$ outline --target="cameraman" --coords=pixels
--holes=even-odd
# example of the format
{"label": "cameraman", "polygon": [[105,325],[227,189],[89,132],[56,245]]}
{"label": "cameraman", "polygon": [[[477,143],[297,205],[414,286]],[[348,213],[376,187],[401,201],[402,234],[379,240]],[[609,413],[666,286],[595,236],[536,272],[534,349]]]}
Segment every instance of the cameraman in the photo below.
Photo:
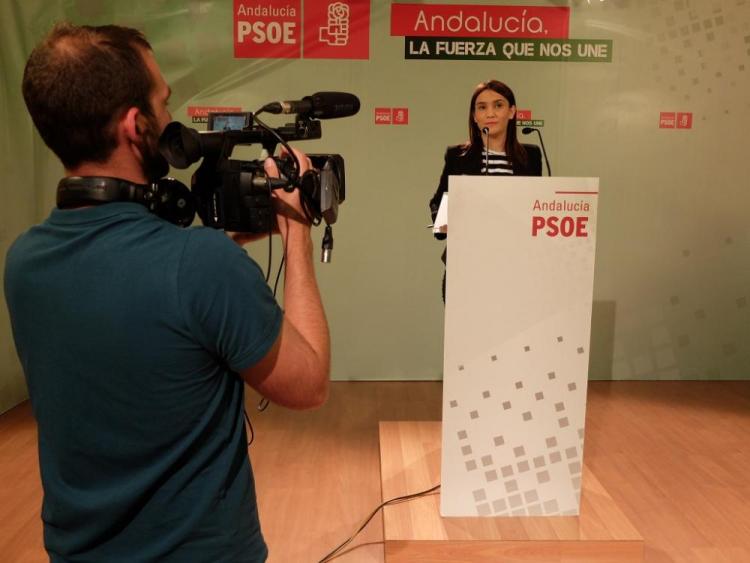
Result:
{"label": "cameraman", "polygon": [[[81,204],[71,209],[53,209],[47,220],[20,236],[6,256],[5,289],[17,350],[23,367],[38,428],[45,546],[52,561],[168,561],[264,562],[268,552],[260,528],[243,416],[245,382],[274,402],[296,409],[322,406],[328,394],[329,354],[328,328],[314,275],[310,229],[301,212],[298,195],[276,190],[277,222],[286,253],[285,312],[278,307],[256,263],[224,233],[208,228],[182,229],[150,213],[143,205],[126,201]],[[89,27],[58,23],[32,52],[23,75],[23,91],[28,110],[43,140],[63,163],[66,177],[114,178],[140,185],[164,176],[169,168],[156,147],[161,131],[171,119],[167,106],[170,92],[146,39],[137,30],[116,26]],[[303,172],[311,166],[306,156],[298,152]],[[268,174],[278,174],[272,160],[265,164]]]}

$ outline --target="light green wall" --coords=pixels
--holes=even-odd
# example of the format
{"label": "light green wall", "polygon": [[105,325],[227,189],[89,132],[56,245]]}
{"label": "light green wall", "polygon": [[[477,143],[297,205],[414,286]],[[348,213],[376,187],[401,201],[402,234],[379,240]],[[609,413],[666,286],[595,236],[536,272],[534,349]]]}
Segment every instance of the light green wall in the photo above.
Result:
{"label": "light green wall", "polygon": [[[53,4],[40,1],[2,3],[0,114],[3,120],[0,248],[3,258],[11,241],[24,229],[45,217],[54,200],[54,185],[62,170],[34,133],[18,88],[23,65],[34,43],[56,19],[95,24],[115,22],[144,29],[173,91],[172,115],[187,123],[187,105],[227,105],[252,110],[273,99],[294,99],[319,90],[350,90],[362,98],[362,112],[350,119],[323,122],[324,139],[302,145],[309,152],[341,152],[347,160],[347,198],[335,227],[334,263],[317,268],[333,336],[333,374],[336,379],[440,379],[442,359],[441,244],[430,238],[426,203],[437,183],[445,146],[465,140],[467,102],[475,83],[494,76],[513,86],[520,106],[546,122],[543,130],[555,176],[600,176],[601,184],[591,367],[591,378],[706,379],[749,378],[750,348],[746,334],[750,318],[750,230],[745,216],[750,200],[745,172],[745,127],[750,121],[750,5],[732,0],[621,1],[523,2],[514,4],[571,6],[571,38],[613,39],[613,63],[568,63],[404,60],[403,38],[389,36],[390,3],[372,0],[370,61],[232,59],[231,1],[70,0]],[[0,310],[0,411],[20,401],[25,393],[5,310]],[[692,111],[694,126],[688,131],[658,130],[659,111]],[[409,107],[408,126],[374,126],[374,107]],[[251,251],[265,268],[266,245]],[[187,183],[191,171],[174,174]]]}

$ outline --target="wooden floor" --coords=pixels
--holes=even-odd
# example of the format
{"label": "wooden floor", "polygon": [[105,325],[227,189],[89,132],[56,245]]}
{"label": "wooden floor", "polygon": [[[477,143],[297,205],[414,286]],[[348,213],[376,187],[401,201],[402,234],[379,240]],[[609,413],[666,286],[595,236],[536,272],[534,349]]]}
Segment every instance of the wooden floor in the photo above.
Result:
{"label": "wooden floor", "polygon": [[[750,382],[591,382],[589,388],[585,451],[586,462],[645,540],[645,562],[737,563],[750,561]],[[247,398],[256,433],[250,452],[255,470],[262,524],[273,562],[315,562],[351,534],[369,512],[381,502],[378,442],[379,420],[440,420],[441,383],[334,382],[330,400],[322,409],[312,412],[293,412],[273,406],[259,415],[255,410],[255,397]],[[41,496],[37,461],[35,425],[27,402],[0,417],[0,560],[11,562],[47,561],[42,545],[39,511]],[[383,562],[382,518],[378,515],[339,560],[343,563]]]}

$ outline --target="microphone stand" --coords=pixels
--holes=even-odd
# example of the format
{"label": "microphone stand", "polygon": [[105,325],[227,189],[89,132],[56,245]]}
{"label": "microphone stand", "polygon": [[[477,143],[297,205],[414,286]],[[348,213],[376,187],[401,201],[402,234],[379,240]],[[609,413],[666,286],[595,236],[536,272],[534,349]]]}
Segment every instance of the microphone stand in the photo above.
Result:
{"label": "microphone stand", "polygon": [[534,131],[536,131],[539,137],[542,150],[548,171],[548,176],[551,176],[551,171],[549,161],[547,157],[547,152],[543,140],[541,132],[538,128],[525,127],[521,130],[523,134],[527,135]]}
{"label": "microphone stand", "polygon": [[485,175],[489,175],[488,165],[489,149],[488,145],[489,141],[489,128],[485,127],[481,130],[485,135],[484,151],[485,161]]}

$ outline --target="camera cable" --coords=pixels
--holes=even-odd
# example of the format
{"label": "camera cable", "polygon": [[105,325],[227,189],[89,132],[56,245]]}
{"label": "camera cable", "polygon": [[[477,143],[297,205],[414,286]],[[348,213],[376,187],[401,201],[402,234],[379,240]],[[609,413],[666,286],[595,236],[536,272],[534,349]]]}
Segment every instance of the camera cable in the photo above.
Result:
{"label": "camera cable", "polygon": [[[269,282],[272,265],[273,251],[273,242],[272,238],[273,232],[273,226],[269,224],[268,237],[268,259],[265,277],[266,284]],[[254,430],[246,409],[243,405],[243,413],[249,432],[250,437],[247,444],[249,448],[254,440]],[[265,411],[270,402],[266,397],[262,397],[256,407],[259,412]],[[282,256],[282,263],[279,269],[274,287],[273,294],[275,298],[276,295],[276,288],[284,261]],[[272,188],[270,178],[266,178],[266,183],[270,197],[272,192]]]}
{"label": "camera cable", "polygon": [[350,537],[322,558],[318,563],[326,563],[341,555],[341,551],[354,540],[357,535],[362,532],[375,515],[383,508],[387,506],[409,501],[424,496],[426,496],[438,490],[441,485],[439,484],[430,489],[390,499],[382,503],[372,511],[369,515]]}
{"label": "camera cable", "polygon": [[281,135],[275,130],[266,124],[257,117],[258,114],[263,112],[262,108],[253,114],[253,120],[262,128],[268,132],[280,142],[292,159],[294,163],[295,170],[292,178],[290,178],[290,186],[293,186],[300,178],[301,165],[297,156],[294,152],[291,147]]}

